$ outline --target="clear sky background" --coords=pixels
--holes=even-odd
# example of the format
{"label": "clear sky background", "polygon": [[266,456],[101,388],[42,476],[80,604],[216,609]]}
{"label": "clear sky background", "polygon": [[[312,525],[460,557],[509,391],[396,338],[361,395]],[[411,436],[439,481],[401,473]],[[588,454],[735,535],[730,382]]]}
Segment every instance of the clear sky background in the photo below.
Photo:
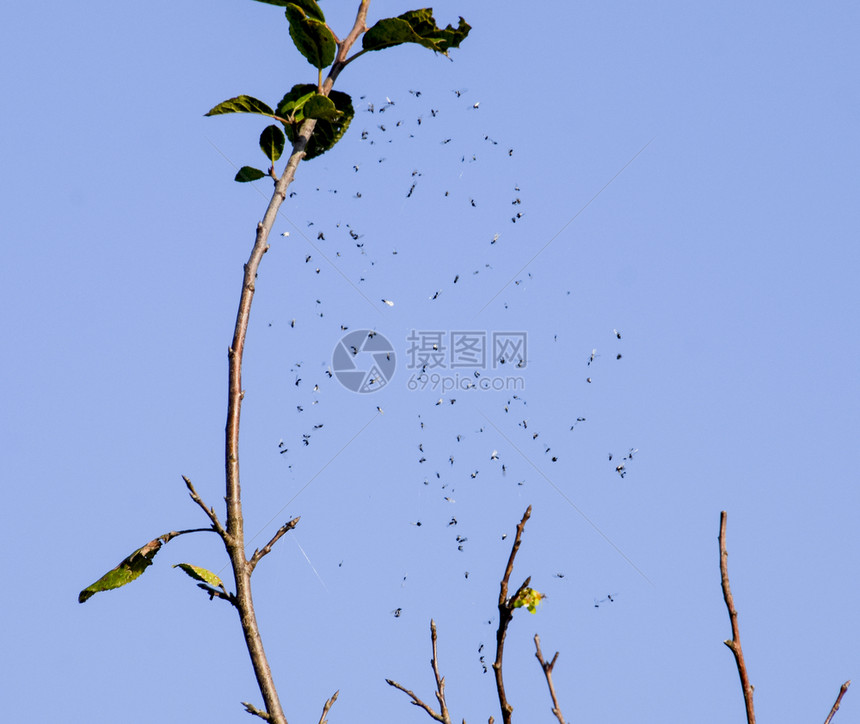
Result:
{"label": "clear sky background", "polygon": [[[492,661],[498,588],[516,525],[529,503],[533,508],[513,577],[548,594],[535,616],[519,611],[509,629],[505,679],[517,722],[554,721],[531,637],[540,632],[545,655],[561,651],[554,678],[566,719],[585,722],[743,721],[743,706],[720,587],[717,539],[720,510],[727,510],[730,574],[760,721],[823,721],[843,681],[860,676],[858,493],[855,456],[858,428],[858,8],[850,3],[546,3],[542,14],[527,14],[521,3],[437,2],[434,15],[442,26],[464,15],[474,30],[450,61],[414,45],[367,55],[346,69],[335,87],[352,95],[357,113],[346,137],[334,150],[300,168],[261,266],[246,355],[242,469],[249,547],[260,546],[291,516],[303,519],[254,573],[258,619],[289,721],[316,722],[325,699],[340,688],[330,722],[428,722],[429,718],[383,680],[392,677],[434,704],[428,621],[435,618],[452,717],[474,722],[500,717],[491,673],[483,673],[480,656]],[[183,489],[182,473],[221,511],[227,359],[242,271],[272,186],[234,184],[236,166],[265,164],[256,142],[266,120],[251,116],[202,117],[214,104],[244,92],[273,104],[295,83],[313,81],[314,71],[291,46],[282,9],[245,0],[206,3],[9,4],[0,29],[6,108],[0,145],[3,163],[4,446],[2,719],[70,722],[249,721],[239,702],[261,703],[233,609],[208,599],[171,563],[188,562],[228,574],[220,541],[205,534],[174,539],[136,583],[78,605],[77,594],[130,552],[161,533],[208,523]],[[526,331],[529,347],[520,392],[408,390],[407,335],[412,330]],[[399,366],[390,384],[375,394],[355,395],[325,374],[342,328],[379,330],[395,346]],[[325,1],[329,22],[345,35],[358,3]],[[371,21],[414,8],[394,0],[371,3]],[[860,693],[849,690],[836,722],[857,720]],[[614,468],[631,447],[637,451],[621,477]]]}

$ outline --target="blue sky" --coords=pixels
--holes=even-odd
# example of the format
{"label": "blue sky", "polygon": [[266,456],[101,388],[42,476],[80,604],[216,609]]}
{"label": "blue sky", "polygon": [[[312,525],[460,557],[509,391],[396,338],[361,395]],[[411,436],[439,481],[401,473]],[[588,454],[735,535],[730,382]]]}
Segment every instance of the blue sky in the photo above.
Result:
{"label": "blue sky", "polygon": [[[475,722],[499,717],[493,682],[478,658],[492,649],[498,588],[516,525],[529,503],[534,507],[513,577],[548,594],[535,616],[519,611],[509,629],[505,679],[518,721],[553,721],[531,638],[539,632],[545,654],[561,651],[554,677],[565,718],[575,721],[741,721],[743,705],[732,656],[722,643],[731,633],[720,591],[717,546],[719,512],[727,509],[730,574],[760,721],[824,720],[843,680],[858,677],[858,490],[852,457],[857,435],[858,104],[856,86],[858,10],[849,4],[558,3],[527,17],[517,5],[437,2],[440,25],[465,17],[474,30],[450,61],[418,47],[401,47],[363,57],[344,71],[335,87],[352,95],[357,117],[337,148],[300,168],[260,271],[246,354],[242,468],[249,546],[260,546],[290,517],[303,519],[255,572],[255,597],[264,640],[289,721],[317,721],[324,699],[341,689],[329,721],[430,721],[383,680],[392,677],[432,701],[428,620],[435,618],[452,717]],[[271,103],[315,73],[291,47],[281,10],[257,2],[212,2],[5,7],[1,45],[8,106],[2,139],[5,254],[0,289],[6,314],[4,437],[6,444],[4,651],[0,672],[8,687],[3,718],[103,722],[242,720],[241,700],[260,703],[235,614],[225,603],[208,601],[171,563],[188,562],[220,571],[227,561],[215,536],[183,536],[167,545],[141,580],[79,606],[76,594],[137,547],[165,531],[206,525],[180,481],[187,474],[210,505],[222,499],[227,353],[244,264],[271,187],[233,183],[236,166],[264,164],[256,140],[266,122],[253,116],[202,117],[212,105],[244,92]],[[520,392],[408,390],[407,352],[410,330],[525,332],[529,347]],[[377,330],[397,351],[397,369],[389,384],[375,394],[352,394],[326,373],[343,327]],[[323,2],[329,22],[344,35],[354,16],[354,4]],[[414,8],[399,2],[373,2],[371,20]],[[850,719],[857,706],[850,689],[835,720]],[[614,467],[633,448],[622,479]]]}

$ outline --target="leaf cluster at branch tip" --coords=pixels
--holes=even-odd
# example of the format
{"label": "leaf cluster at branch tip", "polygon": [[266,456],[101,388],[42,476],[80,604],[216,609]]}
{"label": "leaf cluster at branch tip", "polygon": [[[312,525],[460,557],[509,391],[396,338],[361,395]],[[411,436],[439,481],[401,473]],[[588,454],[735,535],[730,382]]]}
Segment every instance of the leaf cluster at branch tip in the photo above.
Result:
{"label": "leaf cluster at branch tip", "polygon": [[536,613],[537,607],[545,596],[536,590],[527,587],[521,591],[518,597],[513,601],[513,608],[526,607],[529,612],[533,614]]}
{"label": "leaf cluster at branch tip", "polygon": [[[297,84],[285,95],[275,110],[253,96],[241,95],[227,100],[210,109],[206,116],[234,113],[253,113],[269,117],[281,123],[290,142],[295,144],[302,123],[309,118],[317,120],[314,131],[305,148],[304,160],[309,160],[323,154],[334,146],[345,133],[354,115],[350,95],[332,90],[326,95],[319,92],[323,86],[314,84]],[[468,35],[471,28],[461,16],[457,29],[450,24],[444,29],[437,27],[431,7],[407,12],[399,16],[380,20],[364,33],[362,40],[363,51],[380,50],[405,43],[414,43],[448,56],[449,48],[457,48]],[[334,63],[338,42],[326,23],[324,15],[316,0],[256,0],[264,3],[285,8],[291,39],[298,50],[320,73],[318,84],[322,83],[322,70]],[[272,166],[269,173],[274,175],[274,164],[284,152],[285,139],[278,126],[270,125],[262,132],[259,142],[262,151]],[[243,166],[235,176],[237,182],[255,181],[268,175],[255,167]],[[342,66],[352,59],[342,60]]]}

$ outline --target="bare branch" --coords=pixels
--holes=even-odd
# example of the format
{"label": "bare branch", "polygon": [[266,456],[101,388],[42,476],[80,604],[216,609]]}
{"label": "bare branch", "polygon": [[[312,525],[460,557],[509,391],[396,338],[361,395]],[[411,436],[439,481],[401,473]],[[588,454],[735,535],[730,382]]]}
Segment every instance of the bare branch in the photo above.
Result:
{"label": "bare branch", "polygon": [[534,638],[536,649],[536,657],[540,663],[545,675],[550,693],[553,705],[552,711],[558,720],[560,724],[565,724],[558,702],[552,678],[552,671],[560,653],[556,652],[551,662],[547,662],[543,657],[541,649],[539,636],[536,634]]}
{"label": "bare branch", "polygon": [[363,50],[359,51],[352,56],[348,58],[344,61],[344,66],[348,65],[350,63],[368,51],[363,49]]}
{"label": "bare branch", "polygon": [[724,598],[729,615],[732,629],[732,639],[724,641],[725,645],[731,650],[735,658],[740,678],[746,710],[748,724],[755,724],[755,716],[753,702],[754,687],[750,684],[740,640],[737,611],[735,607],[730,587],[727,565],[728,554],[726,548],[725,535],[726,531],[727,513],[722,510],[721,514],[719,538],[721,580]]}
{"label": "bare branch", "polygon": [[227,534],[223,528],[213,508],[207,507],[195,489],[189,478],[183,475],[182,477],[188,489],[191,499],[204,511],[211,521],[213,530],[223,537]]}
{"label": "bare branch", "polygon": [[500,599],[499,602],[500,604],[505,602],[507,598],[507,593],[509,581],[513,570],[514,561],[520,546],[523,530],[526,523],[530,516],[532,509],[530,505],[527,509],[521,521],[517,527],[517,531],[514,542],[501,585]]}
{"label": "bare branch", "polygon": [[362,50],[351,57],[347,58],[348,53],[360,35],[368,29],[366,25],[366,18],[370,0],[361,0],[354,25],[353,29],[343,42],[339,43],[336,58],[324,85],[324,92],[327,94],[338,75],[346,65],[354,60],[366,51]]}
{"label": "bare branch", "polygon": [[247,712],[251,714],[261,718],[266,721],[271,721],[271,718],[268,713],[265,712],[258,709],[251,704],[247,702],[241,702]]}
{"label": "bare branch", "polygon": [[171,531],[158,537],[165,543],[165,544],[175,537],[186,534],[200,532],[217,532],[210,528],[198,528],[194,529],[187,529],[179,531]]}
{"label": "bare branch", "polygon": [[432,655],[431,664],[434,674],[436,682],[436,690],[435,694],[441,708],[441,713],[436,712],[412,692],[393,680],[385,679],[388,684],[406,693],[412,700],[413,704],[422,708],[435,720],[447,724],[451,724],[450,718],[445,697],[445,681],[443,676],[441,676],[438,665],[437,646],[437,631],[435,623],[431,618],[431,633]]}
{"label": "bare branch", "polygon": [[830,724],[833,717],[840,708],[841,701],[843,697],[851,683],[849,679],[841,686],[840,691],[834,704],[831,710],[824,723],[825,724]]}
{"label": "bare branch", "polygon": [[[500,587],[500,592],[498,605],[499,613],[499,624],[496,635],[497,643],[496,658],[493,665],[503,724],[511,724],[511,717],[513,708],[507,700],[503,681],[502,668],[504,646],[507,628],[513,615],[513,602],[517,596],[508,598],[508,588],[516,555],[519,549],[525,524],[530,517],[532,507],[529,506],[517,527],[517,531],[514,542]],[[517,595],[527,587],[530,581],[530,576],[518,590]]]}
{"label": "bare branch", "polygon": [[442,721],[446,724],[451,724],[445,696],[445,682],[439,671],[437,651],[437,631],[435,621],[431,619],[431,631],[432,653],[431,664],[433,669],[437,687],[436,696],[441,708],[441,713]]}
{"label": "bare branch", "polygon": [[337,699],[339,693],[339,689],[328,699],[324,706],[319,723],[320,724],[328,724],[327,715],[332,706]]}
{"label": "bare branch", "polygon": [[261,550],[256,550],[248,562],[249,570],[249,574],[253,571],[259,561],[272,550],[273,545],[288,531],[296,527],[301,517],[297,517],[285,524],[279,529],[268,543]]}
{"label": "bare branch", "polygon": [[409,696],[412,700],[413,705],[419,706],[423,709],[436,721],[443,722],[441,715],[435,712],[430,706],[425,703],[416,695],[412,691],[407,689],[397,682],[387,678],[386,681],[389,685],[402,691]]}

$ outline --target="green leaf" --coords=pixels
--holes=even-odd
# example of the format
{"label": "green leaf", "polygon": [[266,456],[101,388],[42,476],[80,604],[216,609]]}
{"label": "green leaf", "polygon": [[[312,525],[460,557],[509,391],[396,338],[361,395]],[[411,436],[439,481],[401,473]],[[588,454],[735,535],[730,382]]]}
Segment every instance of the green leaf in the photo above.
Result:
{"label": "green leaf", "polygon": [[286,94],[277,107],[277,115],[291,123],[300,123],[304,120],[303,107],[313,96],[317,94],[317,86],[306,84],[294,85],[289,93]]}
{"label": "green leaf", "polygon": [[345,93],[331,90],[328,97],[334,104],[339,114],[336,120],[320,119],[318,120],[313,134],[307,146],[305,160],[309,160],[323,154],[330,149],[342,138],[354,116],[354,109],[349,95]]}
{"label": "green leaf", "polygon": [[262,178],[267,175],[262,171],[253,167],[243,166],[237,173],[234,179],[237,182],[251,182]]}
{"label": "green leaf", "polygon": [[331,108],[316,91],[316,86],[309,84],[297,84],[288,92],[277,106],[277,114],[283,118],[289,118],[293,121],[285,124],[286,135],[292,144],[296,140],[302,123],[306,118],[313,117],[318,118],[315,129],[307,145],[305,160],[309,160],[323,154],[337,143],[346,131],[354,115],[354,109],[349,95],[338,91],[331,91],[328,97],[338,115],[331,114]]}
{"label": "green leaf", "polygon": [[283,152],[285,144],[285,137],[279,126],[274,125],[270,125],[262,131],[259,142],[264,155],[271,160],[273,164],[280,158]]}
{"label": "green leaf", "polygon": [[79,593],[79,603],[83,603],[97,593],[117,588],[127,584],[139,577],[152,562],[152,560],[161,547],[165,536],[162,536],[151,541],[131,554],[110,571]]}
{"label": "green leaf", "polygon": [[333,101],[329,98],[320,94],[314,94],[305,104],[303,108],[303,113],[306,118],[312,118],[323,119],[329,121],[336,121],[341,114],[337,109]]}
{"label": "green leaf", "polygon": [[324,23],[325,21],[325,17],[322,10],[315,0],[292,0],[292,4],[297,5],[310,18],[318,20]]}
{"label": "green leaf", "polygon": [[431,7],[407,12],[395,18],[388,18],[380,20],[364,34],[362,41],[364,50],[379,50],[408,42],[416,43],[432,50],[447,55],[448,48],[457,48],[468,35],[471,28],[461,16],[459,20],[459,26],[455,29],[449,24],[444,30],[437,27]]}
{"label": "green leaf", "polygon": [[219,576],[204,568],[185,563],[180,563],[173,566],[175,568],[180,568],[192,578],[196,580],[201,581],[213,587],[219,587],[223,588],[223,583]]}
{"label": "green leaf", "polygon": [[324,22],[318,19],[308,16],[305,10],[293,1],[286,5],[286,15],[290,25],[290,35],[296,47],[309,63],[320,70],[331,65],[334,59],[336,50],[336,41],[333,35]]}
{"label": "green leaf", "polygon": [[269,106],[255,98],[247,95],[240,95],[240,96],[227,100],[213,107],[205,116],[212,116],[221,114],[236,113],[254,113],[274,117],[274,112]]}
{"label": "green leaf", "polygon": [[305,11],[306,15],[324,22],[325,20],[323,13],[318,4],[313,0],[258,0],[256,1],[278,6],[285,7],[289,4],[295,4]]}

